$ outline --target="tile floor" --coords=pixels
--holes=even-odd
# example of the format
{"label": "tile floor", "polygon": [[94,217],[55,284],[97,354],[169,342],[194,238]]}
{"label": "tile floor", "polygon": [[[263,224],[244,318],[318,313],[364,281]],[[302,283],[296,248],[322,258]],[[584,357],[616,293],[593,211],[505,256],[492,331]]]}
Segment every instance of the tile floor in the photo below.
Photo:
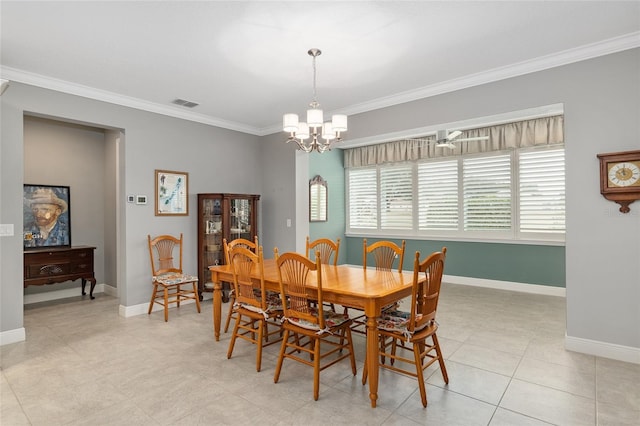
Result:
{"label": "tile floor", "polygon": [[394,425],[640,425],[640,366],[563,350],[566,302],[563,298],[444,284],[439,309],[440,337],[451,382],[446,387],[436,366],[429,369],[427,383],[428,407],[423,409],[415,379],[381,370],[378,408],[369,408],[368,388],[360,385],[364,337],[354,336],[359,372],[354,378],[346,361],[322,371],[319,401],[312,399],[312,368],[285,361],[279,384],[272,383],[278,345],[266,347],[260,374],[255,372],[255,349],[244,341],[237,342],[233,358],[226,360],[228,334],[216,343],[213,338],[211,301],[204,301],[200,315],[192,304],[171,310],[168,324],[160,311],[127,319],[118,316],[118,299],[100,294],[94,301],[79,298],[25,306],[27,341],[0,347],[1,385],[0,423],[4,426],[25,425],[199,425],[232,424],[289,425],[341,424]]}

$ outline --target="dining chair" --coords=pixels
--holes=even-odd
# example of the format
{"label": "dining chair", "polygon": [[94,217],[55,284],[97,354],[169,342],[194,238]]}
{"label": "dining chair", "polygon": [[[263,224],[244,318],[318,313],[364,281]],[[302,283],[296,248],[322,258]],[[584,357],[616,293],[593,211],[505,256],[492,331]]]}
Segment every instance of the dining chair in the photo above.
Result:
{"label": "dining chair", "polygon": [[[255,236],[253,241],[246,239],[240,238],[227,242],[226,238],[223,238],[223,248],[224,252],[225,262],[228,266],[230,263],[229,254],[231,249],[235,247],[244,247],[254,252],[255,253],[257,249],[258,245],[258,238],[259,237]],[[232,287],[229,293],[229,308],[225,324],[224,332],[227,333],[232,319],[234,316],[233,306],[235,302],[235,291],[232,284]]]}
{"label": "dining chair", "polygon": [[[256,362],[256,372],[261,370],[262,351],[263,347],[278,342],[274,339],[270,343],[264,334],[269,332],[265,324],[270,320],[279,327],[277,320],[282,316],[282,305],[279,298],[275,299],[268,298],[264,280],[264,264],[262,247],[258,246],[256,253],[240,245],[236,245],[228,253],[230,266],[232,270],[235,295],[235,301],[232,307],[235,313],[235,324],[231,337],[226,358],[231,359],[237,337],[257,345]],[[254,280],[257,276],[259,283],[259,288],[255,287]],[[270,333],[273,334],[279,333],[279,329]]]}
{"label": "dining chair", "polygon": [[[306,238],[306,247],[305,254],[307,258],[311,258],[311,254],[315,254],[318,253],[320,258],[321,264],[332,264],[337,267],[340,244],[340,238],[337,238],[335,242],[333,240],[326,238],[322,238],[311,241],[309,235]],[[331,308],[335,313],[335,305],[332,303],[328,303],[324,305]],[[314,305],[315,305],[315,302],[310,302]]]}
{"label": "dining chair", "polygon": [[[447,248],[443,247],[440,252],[434,252],[421,262],[419,251],[415,255],[410,312],[396,310],[387,311],[378,319],[377,328],[380,351],[379,355],[384,358],[390,358],[391,364],[380,364],[380,368],[384,368],[417,378],[421,395],[422,405],[426,408],[427,400],[423,371],[436,361],[438,361],[444,382],[448,384],[449,380],[439,342],[436,334],[438,327],[436,320],[436,314],[445,262]],[[362,385],[366,384],[367,378],[367,358],[365,362],[362,379]],[[413,370],[399,367],[395,361],[413,365]],[[382,344],[387,338],[393,342],[389,345]],[[413,352],[412,357],[407,352]]]}
{"label": "dining chair", "polygon": [[[366,269],[368,257],[372,257],[375,265],[375,269],[380,270],[389,271],[393,270],[397,258],[397,266],[398,272],[402,272],[406,241],[402,240],[400,246],[391,241],[384,240],[378,241],[368,245],[366,237],[363,240],[363,268]],[[361,334],[366,334],[366,318],[363,313],[353,318],[353,323],[352,330]],[[383,307],[383,311],[396,307],[395,303],[387,306]]]}
{"label": "dining chair", "polygon": [[332,264],[336,266],[338,262],[340,243],[340,238],[337,238],[335,242],[333,240],[326,238],[321,238],[311,241],[309,235],[306,238],[306,249],[305,254],[307,258],[311,258],[311,254],[319,253],[320,260],[322,264]]}
{"label": "dining chair", "polygon": [[379,270],[390,270],[394,269],[394,264],[397,258],[398,259],[397,266],[398,272],[402,272],[403,261],[404,257],[406,241],[403,239],[400,246],[391,241],[381,240],[369,245],[367,243],[367,239],[363,238],[363,268],[367,268],[367,259],[370,254],[373,257],[375,268]]}
{"label": "dining chair", "polygon": [[[153,289],[148,311],[150,315],[155,304],[163,305],[164,311],[164,320],[168,322],[168,306],[175,303],[179,308],[181,302],[187,300],[195,300],[197,312],[201,312],[199,296],[197,286],[198,276],[183,273],[183,236],[181,232],[180,238],[169,235],[161,235],[152,239],[148,234],[148,248],[150,257]],[[178,258],[177,265],[173,261]]]}
{"label": "dining chair", "polygon": [[[284,332],[274,377],[274,383],[278,383],[284,359],[288,358],[312,367],[314,371],[314,401],[319,399],[320,372],[346,358],[350,359],[352,374],[356,376],[356,367],[350,326],[352,321],[346,315],[318,308],[323,306],[322,271],[319,253],[316,255],[315,262],[300,254],[292,252],[279,254],[277,248],[274,249],[281,295],[284,304],[283,327]],[[310,299],[318,301],[317,307],[312,307],[309,303]],[[302,353],[308,354],[310,359],[306,359]]]}

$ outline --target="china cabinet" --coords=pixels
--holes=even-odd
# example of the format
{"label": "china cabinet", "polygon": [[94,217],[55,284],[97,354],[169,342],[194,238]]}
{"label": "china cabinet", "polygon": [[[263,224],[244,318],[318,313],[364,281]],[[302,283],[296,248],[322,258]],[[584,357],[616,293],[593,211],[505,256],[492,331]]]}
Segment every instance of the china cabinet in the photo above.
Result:
{"label": "china cabinet", "polygon": [[[202,292],[211,292],[213,288],[209,266],[213,265],[224,264],[225,260],[223,245],[223,238],[229,242],[238,238],[253,240],[258,232],[257,226],[258,220],[258,202],[261,195],[214,193],[203,193],[198,195],[198,264],[199,292],[202,299]],[[229,285],[225,282],[224,286],[223,301],[227,302]]]}

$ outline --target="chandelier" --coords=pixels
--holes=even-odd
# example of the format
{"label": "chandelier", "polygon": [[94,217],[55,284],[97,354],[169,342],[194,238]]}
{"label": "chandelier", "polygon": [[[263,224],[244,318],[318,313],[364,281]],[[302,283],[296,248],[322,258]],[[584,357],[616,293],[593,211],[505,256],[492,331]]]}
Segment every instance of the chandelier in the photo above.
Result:
{"label": "chandelier", "polygon": [[316,48],[312,48],[307,53],[312,56],[313,70],[313,99],[307,112],[306,122],[300,122],[297,114],[289,113],[283,115],[283,131],[290,133],[286,143],[295,142],[300,150],[307,152],[315,150],[320,153],[330,150],[333,144],[342,140],[340,133],[347,130],[347,115],[333,115],[331,121],[324,122],[323,117],[323,112],[316,98],[316,59],[322,52]]}

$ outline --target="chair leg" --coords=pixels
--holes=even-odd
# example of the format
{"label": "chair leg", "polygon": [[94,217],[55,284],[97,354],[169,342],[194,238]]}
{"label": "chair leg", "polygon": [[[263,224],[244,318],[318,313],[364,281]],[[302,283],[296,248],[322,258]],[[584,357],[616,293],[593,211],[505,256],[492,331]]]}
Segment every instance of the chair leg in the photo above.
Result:
{"label": "chair leg", "polygon": [[432,336],[433,341],[436,351],[438,358],[438,360],[443,378],[444,381],[447,385],[449,382],[449,380],[443,357],[439,343],[438,339],[435,333]]}
{"label": "chair leg", "polygon": [[427,407],[427,402],[426,391],[423,373],[422,364],[421,349],[420,347],[425,345],[421,345],[418,343],[414,343],[413,345],[414,359],[419,387],[423,407]]}
{"label": "chair leg", "polygon": [[168,320],[168,290],[167,286],[164,286],[164,317],[166,323]]}
{"label": "chair leg", "polygon": [[155,300],[156,297],[158,284],[154,282],[152,294],[149,306],[148,313],[149,314],[151,314]]}
{"label": "chair leg", "polygon": [[320,370],[320,338],[315,339],[314,352],[314,400],[318,401],[319,395]]}
{"label": "chair leg", "polygon": [[[351,330],[348,326],[343,331],[343,333],[346,337],[348,345],[349,345],[351,366],[352,368],[352,372],[354,376],[357,374],[357,370],[354,351],[353,348],[353,344]],[[342,339],[341,342],[342,344]]]}
{"label": "chair leg", "polygon": [[368,376],[367,358],[365,354],[365,356],[363,369],[362,378],[362,385],[366,385],[367,380]]}
{"label": "chair leg", "polygon": [[198,292],[197,287],[197,283],[195,282],[193,282],[193,292],[195,297],[195,301],[197,308],[197,312],[200,313],[201,313],[201,309]]}
{"label": "chair leg", "polygon": [[227,333],[231,320],[233,316],[233,307],[235,303],[235,298],[236,297],[232,296],[229,301],[230,306],[229,309],[225,325],[224,332],[225,333]]}
{"label": "chair leg", "polygon": [[274,383],[278,382],[281,369],[283,362],[285,351],[286,351],[287,343],[289,335],[289,330],[285,329],[277,363],[274,375]]}
{"label": "chair leg", "polygon": [[258,329],[258,335],[256,343],[257,347],[256,356],[256,371],[259,372],[261,371],[261,362],[262,356],[263,342],[265,326],[265,321],[258,321],[257,327]]}
{"label": "chair leg", "polygon": [[238,312],[236,315],[236,320],[230,341],[230,342],[227,354],[227,358],[230,359],[232,355],[237,335],[238,332],[241,319],[241,315]]}

